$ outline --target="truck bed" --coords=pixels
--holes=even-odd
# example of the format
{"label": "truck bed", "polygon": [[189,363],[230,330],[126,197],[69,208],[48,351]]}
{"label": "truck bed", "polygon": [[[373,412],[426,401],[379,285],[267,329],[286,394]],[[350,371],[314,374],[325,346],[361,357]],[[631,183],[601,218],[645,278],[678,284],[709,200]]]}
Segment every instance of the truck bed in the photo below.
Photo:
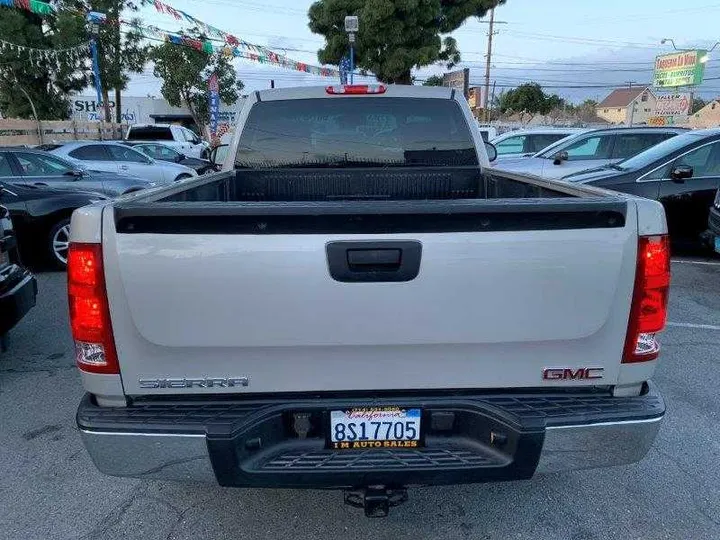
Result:
{"label": "truck bed", "polygon": [[160,197],[146,199],[161,202],[264,202],[323,201],[444,200],[541,198],[561,198],[576,196],[581,192],[558,183],[551,184],[541,179],[523,178],[498,172],[484,171],[477,167],[420,167],[410,168],[372,167],[347,169],[331,168],[286,169],[261,169],[229,171],[184,184]]}
{"label": "truck bed", "polygon": [[[417,170],[417,179],[449,173],[455,188],[468,194],[466,198],[438,199],[407,199],[407,186],[389,179],[411,178],[414,171],[324,171],[326,182],[355,177],[365,194],[375,196],[381,188],[368,189],[368,178],[388,176],[384,200],[346,200],[313,196],[311,171],[237,171],[189,181],[175,187],[119,200],[104,214],[103,243],[110,303],[125,391],[132,395],[172,391],[147,388],[147,381],[191,373],[204,377],[250,376],[250,388],[184,388],[178,392],[248,391],[253,392],[343,389],[458,388],[493,388],[506,384],[500,366],[513,366],[513,387],[538,386],[544,367],[603,367],[603,385],[616,381],[627,322],[637,246],[637,219],[628,209],[628,200],[580,187],[469,169],[448,172]],[[279,194],[274,179],[279,173],[289,187]],[[353,256],[372,257],[354,265]]]}

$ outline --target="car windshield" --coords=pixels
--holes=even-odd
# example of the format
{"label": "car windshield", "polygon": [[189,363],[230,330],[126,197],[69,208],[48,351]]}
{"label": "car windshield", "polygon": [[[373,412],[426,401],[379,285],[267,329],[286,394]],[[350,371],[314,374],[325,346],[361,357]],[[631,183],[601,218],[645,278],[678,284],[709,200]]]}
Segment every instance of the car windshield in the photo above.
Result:
{"label": "car windshield", "polygon": [[699,141],[701,137],[697,134],[689,133],[685,133],[668,139],[626,160],[620,162],[619,165],[623,170],[637,170],[646,167],[676,151],[686,146]]}
{"label": "car windshield", "polygon": [[459,106],[450,99],[424,99],[360,97],[348,99],[312,99],[260,102],[254,105],[242,133],[235,164],[237,168],[290,167],[333,167],[478,165],[478,160],[471,132]]}
{"label": "car windshield", "polygon": [[170,128],[161,126],[144,126],[142,127],[131,127],[127,136],[127,140],[174,140]]}
{"label": "car windshield", "polygon": [[584,132],[563,138],[539,151],[534,157],[538,157],[546,159],[550,158],[561,149],[569,145],[580,138],[588,134]]}

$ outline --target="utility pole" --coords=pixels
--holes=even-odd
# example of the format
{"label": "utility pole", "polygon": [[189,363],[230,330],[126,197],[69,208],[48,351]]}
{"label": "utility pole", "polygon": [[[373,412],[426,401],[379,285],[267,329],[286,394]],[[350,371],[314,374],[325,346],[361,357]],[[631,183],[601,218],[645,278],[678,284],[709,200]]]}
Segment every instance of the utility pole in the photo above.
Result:
{"label": "utility pole", "polygon": [[492,107],[492,105],[495,101],[496,82],[497,81],[493,81],[491,98],[490,99],[490,107]]}
{"label": "utility pole", "polygon": [[492,44],[494,32],[494,14],[495,8],[491,8],[490,15],[486,62],[484,97],[484,110],[485,122],[489,122],[490,118],[489,109],[490,75],[492,52]]}
{"label": "utility pole", "polygon": [[[634,99],[629,103],[630,108],[630,112],[629,125],[631,128],[633,126],[634,118],[634,112],[636,104]],[[637,82],[635,81],[625,81],[628,85],[629,90],[632,90],[632,86]]]}
{"label": "utility pole", "polygon": [[494,30],[495,24],[507,24],[507,21],[496,21],[494,17],[494,12],[495,8],[490,9],[490,17],[489,21],[478,21],[481,23],[485,23],[489,24],[488,35],[488,39],[486,60],[485,81],[483,103],[485,121],[488,122],[490,118],[489,106],[490,80],[490,73],[492,57],[492,49],[493,35],[498,34]]}

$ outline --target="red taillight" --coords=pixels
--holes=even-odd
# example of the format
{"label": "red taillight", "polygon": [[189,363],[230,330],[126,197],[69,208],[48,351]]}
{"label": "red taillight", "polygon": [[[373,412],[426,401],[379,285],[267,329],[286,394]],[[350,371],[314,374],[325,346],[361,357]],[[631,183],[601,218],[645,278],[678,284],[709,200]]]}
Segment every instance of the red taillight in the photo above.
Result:
{"label": "red taillight", "polygon": [[333,85],[326,87],[326,92],[329,94],[352,94],[356,95],[361,94],[382,94],[386,92],[387,86],[380,84],[376,85]]}
{"label": "red taillight", "polygon": [[640,362],[657,359],[659,352],[659,344],[655,335],[664,328],[666,320],[670,275],[670,249],[668,236],[640,237],[638,245],[638,256],[634,291],[622,363]]}
{"label": "red taillight", "polygon": [[112,331],[103,270],[101,245],[97,244],[89,244],[71,243],[68,254],[68,265],[67,269],[70,322],[75,345],[76,362],[81,370],[92,373],[117,374],[119,370]]}

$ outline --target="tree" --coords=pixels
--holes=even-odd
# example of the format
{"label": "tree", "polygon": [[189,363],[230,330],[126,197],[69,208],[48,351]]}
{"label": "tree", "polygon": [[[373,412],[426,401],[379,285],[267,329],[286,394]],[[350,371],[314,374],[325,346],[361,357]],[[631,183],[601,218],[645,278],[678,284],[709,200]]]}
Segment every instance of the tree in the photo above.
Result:
{"label": "tree", "polygon": [[535,83],[527,83],[504,93],[500,101],[500,109],[504,113],[509,111],[548,114],[551,110],[562,108],[565,101],[556,94],[546,95],[539,84]]}
{"label": "tree", "polygon": [[[88,84],[87,71],[89,67],[89,57],[80,55],[35,55],[32,60],[26,51],[16,51],[7,46],[0,48],[0,112],[9,117],[30,118],[34,116],[33,105],[39,120],[68,119],[70,112],[69,93],[83,89]],[[48,51],[82,45],[84,40],[82,33],[84,22],[82,18],[62,11],[55,17],[44,19],[37,14],[0,6],[0,37],[14,44]]]}
{"label": "tree", "polygon": [[708,103],[707,101],[699,97],[694,97],[692,101],[692,105],[691,114],[695,114],[696,113],[701,109],[705,107]]}
{"label": "tree", "polygon": [[[110,90],[114,90],[115,96],[115,102],[116,122],[121,123],[121,91],[125,89],[130,79],[129,73],[139,73],[143,71],[148,57],[148,48],[143,42],[142,32],[136,27],[135,23],[140,23],[138,19],[130,20],[133,24],[129,26],[117,23],[123,13],[134,12],[138,10],[138,6],[131,0],[75,0],[65,3],[76,10],[82,12],[94,11],[106,14],[109,21],[100,26],[99,39],[99,66],[100,76],[103,88],[103,102],[108,104]],[[110,122],[110,107],[105,107],[105,120]],[[83,30],[83,34],[89,39],[87,32]]]}
{"label": "tree", "polygon": [[422,84],[424,85],[422,86],[442,86],[443,84],[443,76],[433,75],[427,78]]}
{"label": "tree", "polygon": [[583,103],[574,108],[574,112],[577,118],[582,122],[592,122],[597,120],[597,109],[598,101],[591,99],[586,99]]}
{"label": "tree", "polygon": [[[214,72],[218,78],[220,100],[230,105],[236,102],[244,85],[237,78],[234,67],[224,55],[207,53],[187,46],[167,42],[153,48],[150,56],[154,64],[154,75],[164,80],[160,91],[170,105],[178,107],[184,105],[188,107],[195,122],[199,129],[204,130],[210,117],[208,82]],[[189,37],[195,39],[206,40],[197,30],[191,30]]]}
{"label": "tree", "polygon": [[358,15],[360,22],[360,29],[356,40],[355,55],[357,67],[373,73],[381,82],[407,84],[412,84],[411,70],[442,61],[450,68],[461,60],[455,39],[441,36],[457,29],[470,17],[483,17],[487,11],[506,0],[318,0],[311,5],[308,13],[310,30],[325,37],[325,46],[317,52],[319,61],[324,64],[338,65],[348,51],[348,38],[344,28],[344,18],[348,15]]}

